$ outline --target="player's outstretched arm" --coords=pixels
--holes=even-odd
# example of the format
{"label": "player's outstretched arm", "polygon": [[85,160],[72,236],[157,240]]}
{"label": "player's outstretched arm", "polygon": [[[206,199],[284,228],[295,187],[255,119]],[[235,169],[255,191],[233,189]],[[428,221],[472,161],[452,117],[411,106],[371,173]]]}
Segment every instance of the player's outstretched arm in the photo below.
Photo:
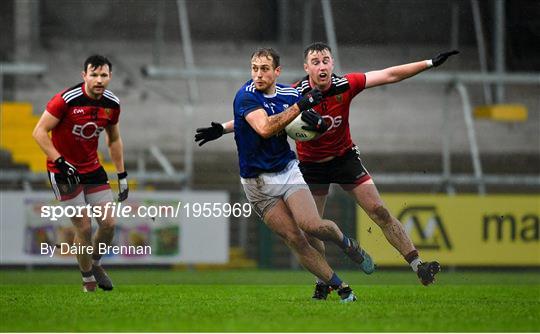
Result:
{"label": "player's outstretched arm", "polygon": [[216,139],[220,138],[223,134],[230,133],[234,132],[234,120],[231,120],[222,124],[215,122],[211,122],[211,127],[199,128],[196,129],[196,133],[194,137],[195,138],[195,142],[199,142],[199,147],[210,141],[216,140]]}
{"label": "player's outstretched arm", "polygon": [[432,59],[410,63],[391,67],[382,70],[367,72],[366,75],[366,88],[369,88],[387,84],[395,83],[411,77],[432,67],[436,67],[441,65],[450,57],[460,53],[456,50],[445,52],[439,54]]}

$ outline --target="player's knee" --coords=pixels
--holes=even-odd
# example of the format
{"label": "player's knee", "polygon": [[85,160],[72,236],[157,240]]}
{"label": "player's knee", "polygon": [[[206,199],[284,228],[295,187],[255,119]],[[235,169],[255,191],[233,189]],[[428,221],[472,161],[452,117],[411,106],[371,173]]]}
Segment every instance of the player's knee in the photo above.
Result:
{"label": "player's knee", "polygon": [[392,221],[390,213],[387,208],[383,205],[377,205],[374,209],[369,212],[369,215],[381,228],[386,226],[392,223]]}

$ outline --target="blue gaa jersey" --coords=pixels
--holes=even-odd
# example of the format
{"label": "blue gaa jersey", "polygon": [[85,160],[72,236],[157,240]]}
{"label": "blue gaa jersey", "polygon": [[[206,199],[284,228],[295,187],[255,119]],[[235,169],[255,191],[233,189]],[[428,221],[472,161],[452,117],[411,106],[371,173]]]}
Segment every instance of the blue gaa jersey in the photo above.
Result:
{"label": "blue gaa jersey", "polygon": [[244,178],[250,178],[257,177],[260,173],[274,172],[278,172],[284,169],[291,160],[295,159],[295,154],[290,148],[285,130],[268,139],[263,139],[250,125],[245,118],[249,113],[258,109],[264,109],[268,116],[278,114],[294,104],[300,99],[299,93],[294,88],[279,84],[276,84],[276,93],[272,95],[267,95],[260,91],[256,90],[252,80],[249,80],[237,93],[234,100],[234,130],[238,153],[240,168],[240,175]]}

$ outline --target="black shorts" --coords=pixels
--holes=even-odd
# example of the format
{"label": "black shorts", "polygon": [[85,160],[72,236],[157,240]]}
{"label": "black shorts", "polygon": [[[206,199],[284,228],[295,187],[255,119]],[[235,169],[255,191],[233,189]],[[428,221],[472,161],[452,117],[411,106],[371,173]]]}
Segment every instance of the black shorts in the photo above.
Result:
{"label": "black shorts", "polygon": [[308,184],[312,193],[316,195],[324,195],[328,194],[329,187],[331,183],[339,184],[343,189],[348,191],[365,182],[371,179],[371,177],[365,167],[364,167],[360,158],[358,147],[354,146],[346,153],[329,161],[320,163],[308,162],[300,162],[299,167],[307,184]]}
{"label": "black shorts", "polygon": [[99,168],[91,172],[83,174],[80,174],[80,183],[72,186],[69,185],[66,178],[61,174],[48,172],[50,184],[58,200],[63,201],[71,199],[75,197],[84,190],[85,195],[108,189],[110,189],[107,173],[101,165]]}

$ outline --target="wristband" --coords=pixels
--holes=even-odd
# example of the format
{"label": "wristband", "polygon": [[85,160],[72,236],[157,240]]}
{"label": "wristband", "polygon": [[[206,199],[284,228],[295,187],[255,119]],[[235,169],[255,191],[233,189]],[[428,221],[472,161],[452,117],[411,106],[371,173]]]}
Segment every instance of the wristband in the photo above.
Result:
{"label": "wristband", "polygon": [[427,68],[429,68],[433,67],[433,60],[431,59],[427,60],[426,61]]}

